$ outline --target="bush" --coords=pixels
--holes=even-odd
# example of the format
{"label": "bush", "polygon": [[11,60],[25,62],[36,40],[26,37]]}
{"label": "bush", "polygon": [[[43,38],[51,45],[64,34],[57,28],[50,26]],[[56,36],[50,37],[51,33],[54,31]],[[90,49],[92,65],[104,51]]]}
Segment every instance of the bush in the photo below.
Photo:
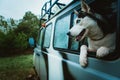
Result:
{"label": "bush", "polygon": [[27,49],[28,45],[28,39],[27,35],[21,32],[22,33],[15,34],[14,31],[10,31],[6,34],[0,32],[0,38],[1,36],[0,41],[0,54],[1,56],[14,54],[18,54],[26,49]]}
{"label": "bush", "polygon": [[5,38],[5,34],[4,33],[0,31],[0,52],[1,50],[1,49],[3,46],[2,47],[4,39]]}
{"label": "bush", "polygon": [[18,48],[22,50],[26,49],[28,46],[28,39],[27,35],[22,32],[21,33],[17,33],[19,34],[15,37],[15,48]]}
{"label": "bush", "polygon": [[[1,55],[6,54],[13,54],[13,53],[17,54],[19,52],[20,54],[20,51],[23,51],[29,47],[28,42],[29,37],[30,37],[32,36],[35,40],[38,33],[39,25],[39,20],[32,12],[28,11],[29,12],[26,12],[24,16],[23,17],[23,18],[18,25],[16,25],[17,27],[13,29],[12,26],[11,27],[11,29],[7,28],[9,26],[11,26],[9,25],[7,26],[7,23],[6,26],[6,29],[8,29],[6,34],[5,34],[1,32],[0,33],[0,55],[3,54]],[[11,18],[11,24],[14,25],[15,25],[14,22],[13,18],[12,20]]]}
{"label": "bush", "polygon": [[9,33],[7,34],[1,33],[0,36],[1,34],[0,38],[1,36],[0,41],[0,51],[1,55],[4,55],[6,51],[10,51],[7,49],[11,49],[13,47],[12,43],[13,44],[12,38],[14,41],[13,36],[12,37],[10,33],[12,32]]}
{"label": "bush", "polygon": [[4,45],[2,45],[4,49],[13,49],[15,46],[15,41],[14,41],[16,36],[15,35],[13,31],[9,31],[3,38],[4,39],[3,44]]}

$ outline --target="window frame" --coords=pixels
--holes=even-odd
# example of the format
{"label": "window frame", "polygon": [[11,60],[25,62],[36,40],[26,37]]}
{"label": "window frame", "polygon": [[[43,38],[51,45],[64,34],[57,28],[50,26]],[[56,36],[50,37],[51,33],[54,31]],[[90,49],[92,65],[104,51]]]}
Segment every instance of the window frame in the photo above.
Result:
{"label": "window frame", "polygon": [[[37,46],[39,46],[42,47],[42,44],[43,44],[44,32],[45,32],[45,29],[43,27],[40,28],[39,32],[38,31]],[[42,41],[39,43],[40,38],[42,38]],[[42,31],[44,31],[42,32]],[[41,34],[42,33],[42,35]],[[42,37],[41,37],[42,36]]]}
{"label": "window frame", "polygon": [[[69,52],[73,54],[79,54],[80,50],[79,48],[80,48],[80,41],[78,45],[78,50],[73,50],[71,49],[72,43],[71,41],[73,40],[70,37],[68,37],[68,47],[65,49],[65,48],[58,48],[58,47],[55,47],[54,42],[55,41],[55,31],[56,31],[56,24],[57,24],[57,21],[67,16],[70,16],[70,24],[69,24],[69,30],[73,26],[73,23],[72,22],[74,22],[73,17],[74,17],[73,14],[74,12],[73,11],[67,12],[67,13],[64,13],[64,15],[60,16],[56,19],[56,22],[55,22],[55,27],[54,27],[54,35],[53,35],[53,48],[57,50],[60,50],[61,51]],[[66,32],[67,33],[67,32]],[[67,35],[67,34],[66,35]]]}
{"label": "window frame", "polygon": [[116,47],[115,52],[117,53],[117,57],[120,58],[120,41],[119,43],[120,39],[120,0],[117,0],[117,21],[116,34]]}
{"label": "window frame", "polygon": [[[49,48],[50,46],[52,34],[52,26],[53,26],[52,22],[48,24],[47,25],[45,28],[43,41],[43,46],[42,44],[43,48]],[[46,28],[50,27],[48,26],[51,26],[51,30],[50,33],[51,31],[50,36],[49,45],[47,46],[48,47],[44,46],[45,40]]]}
{"label": "window frame", "polygon": [[[56,19],[56,21],[55,20],[54,35],[53,35],[53,48],[58,50],[65,50],[65,51],[68,50],[69,44],[68,45],[67,49],[64,48],[58,48],[58,47],[55,47],[54,42],[55,42],[55,31],[56,31],[56,25],[59,20],[67,16],[70,16],[71,19],[71,15],[68,13],[61,16],[60,16]],[[69,28],[70,28],[70,24],[69,24]],[[68,43],[69,43],[69,39],[68,39]],[[66,33],[68,33],[66,32]],[[67,34],[66,34],[67,35]]]}
{"label": "window frame", "polygon": [[41,36],[41,29],[38,33],[37,44],[37,46],[41,46],[40,38]]}
{"label": "window frame", "polygon": [[[101,58],[101,59],[104,59],[104,60],[114,60],[120,57],[120,44],[119,41],[120,41],[120,35],[119,35],[120,34],[120,23],[119,22],[120,22],[120,1],[119,0],[117,0],[117,4],[119,5],[117,7],[119,8],[117,9],[118,11],[117,11],[117,25],[116,28],[118,29],[116,31],[118,33],[116,34],[116,49],[115,49],[115,52],[111,53],[110,56],[106,56],[107,57]],[[70,41],[68,42],[68,48],[67,49],[63,49],[63,48],[56,48],[54,47],[54,44],[53,44],[54,49],[59,50],[64,52],[65,51],[65,52],[69,52],[73,54],[76,54],[77,53],[78,54],[80,52],[80,50],[72,50],[69,47],[71,45],[71,42]],[[73,13],[72,12],[70,14],[69,13],[66,13],[64,14],[65,17],[66,15],[71,15],[71,19],[70,19],[70,27],[69,28],[71,28],[73,24],[71,19],[73,19],[72,15],[73,16]],[[88,52],[88,55],[89,57],[93,57],[98,59],[96,56],[96,52]],[[53,43],[54,43],[54,38],[55,38],[55,30],[54,31]],[[57,22],[57,20],[59,20],[59,16],[56,21]],[[111,57],[111,56],[114,56],[114,58]],[[60,17],[63,17],[63,16],[60,16]],[[55,27],[56,27],[56,24],[55,24]],[[80,47],[80,44],[79,47]],[[70,40],[70,39],[69,40]],[[118,43],[119,43],[119,44]],[[116,55],[117,55],[117,56]],[[110,57],[111,57],[111,58]]]}

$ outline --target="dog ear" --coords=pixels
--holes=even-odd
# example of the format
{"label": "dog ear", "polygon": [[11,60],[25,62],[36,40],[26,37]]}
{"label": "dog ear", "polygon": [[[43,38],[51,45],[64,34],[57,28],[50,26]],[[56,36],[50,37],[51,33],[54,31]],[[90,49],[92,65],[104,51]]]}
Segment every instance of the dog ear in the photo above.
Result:
{"label": "dog ear", "polygon": [[89,13],[90,11],[90,7],[86,4],[84,0],[81,0],[81,11],[83,11]]}
{"label": "dog ear", "polygon": [[78,17],[79,14],[77,10],[74,10],[74,12]]}

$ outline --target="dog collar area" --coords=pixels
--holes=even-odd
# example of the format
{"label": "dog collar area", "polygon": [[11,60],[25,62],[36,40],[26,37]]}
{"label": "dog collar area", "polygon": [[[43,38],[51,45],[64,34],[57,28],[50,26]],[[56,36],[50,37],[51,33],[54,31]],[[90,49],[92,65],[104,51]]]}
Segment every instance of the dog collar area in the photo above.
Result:
{"label": "dog collar area", "polygon": [[104,35],[100,38],[96,39],[93,39],[89,38],[93,41],[98,41],[103,39],[106,35]]}

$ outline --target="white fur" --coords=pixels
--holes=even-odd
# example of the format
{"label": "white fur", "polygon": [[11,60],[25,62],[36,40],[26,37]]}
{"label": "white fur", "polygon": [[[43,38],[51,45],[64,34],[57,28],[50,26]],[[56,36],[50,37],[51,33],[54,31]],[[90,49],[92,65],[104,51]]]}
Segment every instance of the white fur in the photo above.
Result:
{"label": "white fur", "polygon": [[[76,23],[69,31],[71,36],[76,36],[84,29],[86,29],[85,36],[84,34],[81,40],[85,37],[88,37],[88,48],[86,45],[82,45],[80,49],[81,53],[80,51],[80,57],[79,61],[82,67],[83,65],[83,67],[86,66],[88,64],[87,57],[87,50],[92,51],[96,51],[96,56],[99,57],[103,57],[107,55],[115,49],[115,38],[116,40],[115,35],[116,35],[115,33],[107,34],[103,39],[96,41],[93,40],[96,39],[96,40],[99,39],[104,36],[103,32],[101,30],[98,25],[96,21],[91,18],[87,16],[83,18],[82,17],[80,23]],[[90,7],[86,4],[85,3],[83,4],[82,2],[82,6],[81,6],[83,11],[87,11],[89,10],[85,10],[84,7],[87,5],[87,7]],[[96,17],[98,18],[102,18],[98,13]],[[80,19],[79,17],[78,19]],[[90,11],[90,8],[89,9]]]}
{"label": "white fur", "polygon": [[87,59],[87,53],[88,55],[87,50],[94,51],[98,52],[96,54],[97,57],[103,57],[107,55],[115,49],[115,35],[116,35],[115,33],[106,35],[103,39],[97,41],[91,40],[94,39],[98,39],[102,37],[103,35],[102,31],[101,31],[96,22],[88,17],[84,17],[86,18],[80,20],[82,21],[78,24],[77,24],[70,29],[70,32],[72,36],[77,36],[83,29],[87,29],[87,31],[88,31],[84,37],[87,36],[88,38],[88,47],[84,45],[81,46],[80,51],[81,51],[80,54],[80,61],[79,59],[81,66],[86,66],[88,62]]}
{"label": "white fur", "polygon": [[81,49],[81,53],[80,56],[79,61],[81,65],[82,66],[86,66],[87,64],[87,46],[86,45],[82,45],[80,51]]}

